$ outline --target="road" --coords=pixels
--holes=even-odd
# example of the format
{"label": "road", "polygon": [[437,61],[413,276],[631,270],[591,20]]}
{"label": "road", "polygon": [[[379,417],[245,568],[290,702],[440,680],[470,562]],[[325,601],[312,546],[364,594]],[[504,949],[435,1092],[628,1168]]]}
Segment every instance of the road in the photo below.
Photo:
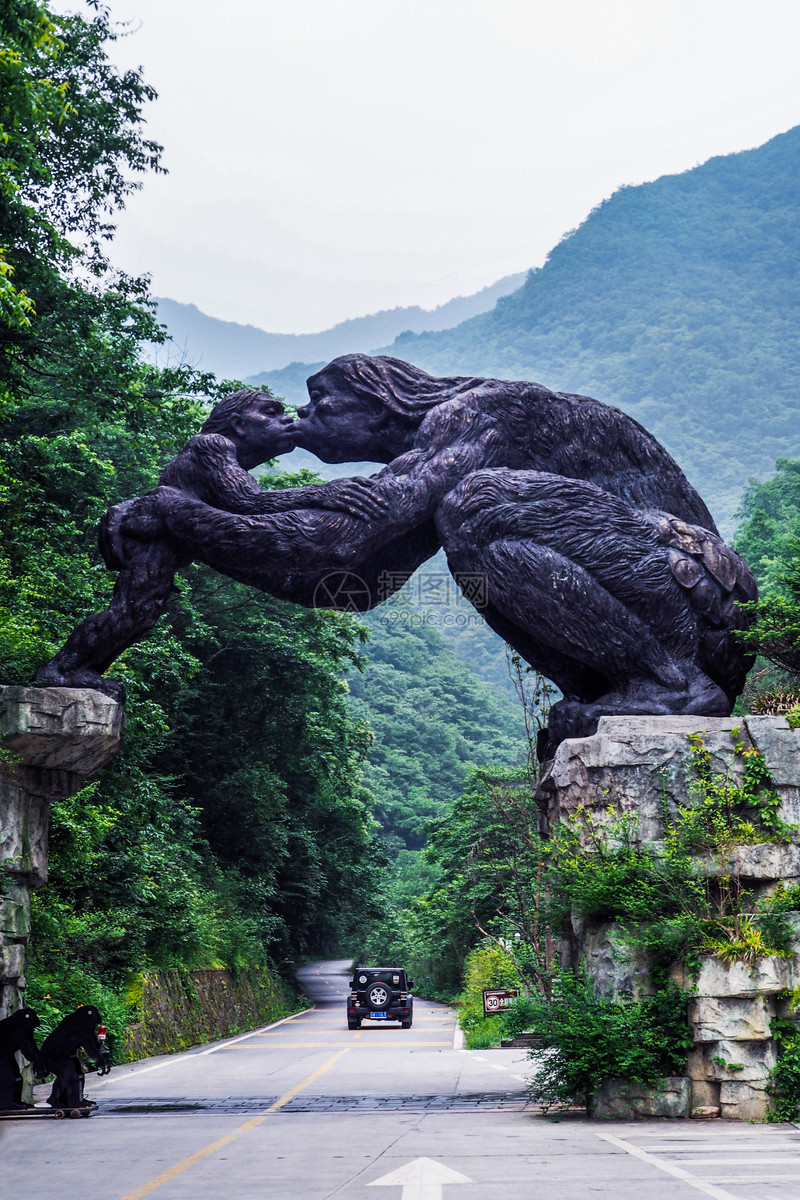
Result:
{"label": "road", "polygon": [[182,1054],[115,1068],[105,1080],[90,1076],[87,1091],[101,1106],[89,1121],[26,1120],[0,1126],[0,1194],[9,1200],[220,1200],[554,1200],[578,1200],[600,1196],[615,1200],[692,1200],[703,1194],[721,1200],[800,1200],[800,1132],[792,1126],[744,1126],[719,1122],[592,1123],[582,1119],[548,1117],[527,1104],[524,1077],[528,1063],[522,1050],[469,1051],[454,1048],[454,1019],[447,1007],[416,1000],[413,1029],[378,1024],[347,1032],[344,1007],[348,963],[338,962],[305,967],[302,981],[316,1007],[274,1026]]}

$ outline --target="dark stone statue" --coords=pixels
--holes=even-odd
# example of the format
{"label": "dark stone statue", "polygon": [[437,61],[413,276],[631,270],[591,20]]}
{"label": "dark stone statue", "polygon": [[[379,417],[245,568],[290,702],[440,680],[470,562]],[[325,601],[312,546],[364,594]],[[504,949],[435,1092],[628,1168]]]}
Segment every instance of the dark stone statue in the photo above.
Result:
{"label": "dark stone statue", "polygon": [[22,1008],[0,1021],[0,1111],[5,1112],[28,1109],[32,1106],[22,1101],[23,1079],[17,1053],[32,1064],[35,1072],[40,1075],[42,1066],[33,1031],[39,1024],[39,1018],[31,1008]]}
{"label": "dark stone statue", "polygon": [[[263,492],[249,470],[295,446],[294,425],[280,402],[264,392],[245,388],[219,401],[200,431],[167,466],[160,478],[161,486],[228,513],[266,515],[309,504],[323,507],[341,504],[347,512],[366,515],[378,511],[369,498],[367,481],[359,479],[286,491]],[[120,571],[109,608],[84,620],[74,631],[60,651],[36,673],[36,682],[46,686],[95,688],[124,702],[124,687],[119,681],[103,678],[103,674],[126,648],[150,631],[168,603],[176,570],[190,562],[193,556],[154,526],[153,537],[121,537],[117,529],[128,510],[141,511],[134,500],[114,508],[115,529],[112,537],[107,518],[100,525],[100,547],[108,567]]]}
{"label": "dark stone statue", "polygon": [[74,1109],[93,1103],[86,1101],[83,1092],[85,1077],[79,1054],[81,1048],[95,1062],[101,1075],[109,1074],[111,1057],[107,1047],[98,1038],[97,1029],[101,1021],[100,1012],[93,1006],[80,1006],[73,1012],[64,1017],[48,1036],[41,1046],[39,1075],[55,1074],[55,1078],[48,1101],[52,1108]]}
{"label": "dark stone statue", "polygon": [[[39,676],[43,683],[104,671],[121,649],[150,626],[164,606],[174,566],[194,558],[258,589],[302,604],[349,607],[373,608],[442,545],[457,581],[484,579],[479,610],[490,626],[562,691],[540,751],[546,757],[564,737],[589,735],[603,714],[729,714],[751,664],[734,637],[745,621],[737,602],[755,599],[756,585],[745,563],[720,538],[707,508],[666,450],[631,417],[590,397],[551,392],[539,384],[467,378],[436,378],[394,358],[350,355],[335,360],[307,381],[310,399],[293,427],[284,424],[287,443],[306,447],[326,462],[373,461],[388,465],[369,480],[342,480],[314,487],[262,494],[246,472],[258,459],[250,416],[237,429],[227,424],[212,469],[192,446],[209,435],[213,417],[167,470],[153,493],[109,510],[101,540],[108,563],[120,569],[118,615],[90,617]],[[145,617],[126,619],[152,586],[156,575],[160,585]],[[159,567],[137,572],[130,563],[155,554]],[[192,463],[190,484],[176,466],[187,454]],[[358,589],[336,582],[358,577]]]}

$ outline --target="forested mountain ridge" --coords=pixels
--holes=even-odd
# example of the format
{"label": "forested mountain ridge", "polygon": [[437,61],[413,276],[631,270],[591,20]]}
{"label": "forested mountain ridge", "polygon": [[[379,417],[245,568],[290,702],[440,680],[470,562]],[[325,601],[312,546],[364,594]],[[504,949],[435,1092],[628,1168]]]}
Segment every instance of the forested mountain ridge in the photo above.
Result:
{"label": "forested mountain ridge", "polygon": [[406,330],[417,332],[446,329],[492,307],[498,298],[521,286],[526,274],[522,272],[503,278],[473,294],[456,297],[430,310],[417,306],[399,307],[340,322],[329,329],[310,334],[282,334],[267,332],[257,327],[210,317],[192,304],[185,304],[166,298],[156,298],[158,320],[166,326],[173,343],[169,353],[185,356],[194,366],[222,377],[238,378],[260,370],[280,369],[297,360],[327,360],[349,351],[368,351]]}
{"label": "forested mountain ridge", "polygon": [[383,351],[414,362],[435,374],[470,374],[537,380],[557,390],[587,393],[625,409],[666,444],[728,531],[749,475],[768,475],[777,456],[800,453],[800,270],[800,130],[799,126],[752,150],[715,158],[687,172],[618,191],[554,248],[543,268],[531,272],[523,288],[499,301],[494,309],[443,333],[403,334]]}

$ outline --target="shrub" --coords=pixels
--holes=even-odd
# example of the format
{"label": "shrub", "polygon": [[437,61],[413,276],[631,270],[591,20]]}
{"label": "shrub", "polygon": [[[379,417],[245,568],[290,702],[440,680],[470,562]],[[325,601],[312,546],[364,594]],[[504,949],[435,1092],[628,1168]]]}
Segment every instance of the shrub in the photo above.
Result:
{"label": "shrub", "polygon": [[586,977],[561,974],[557,979],[551,1004],[534,997],[528,1000],[529,1027],[539,1038],[540,1049],[530,1052],[538,1067],[529,1084],[533,1097],[547,1105],[588,1104],[605,1080],[616,1077],[651,1085],[665,1075],[683,1074],[692,1039],[686,1016],[687,994],[672,982],[652,996],[624,1003],[598,998]]}
{"label": "shrub", "polygon": [[487,942],[477,947],[468,954],[465,965],[464,986],[460,999],[459,1022],[466,1035],[466,1044],[468,1049],[480,1049],[498,1045],[505,1032],[505,1014],[484,1018],[483,1003],[483,988],[519,988],[521,984],[519,975],[508,957],[500,946]]}

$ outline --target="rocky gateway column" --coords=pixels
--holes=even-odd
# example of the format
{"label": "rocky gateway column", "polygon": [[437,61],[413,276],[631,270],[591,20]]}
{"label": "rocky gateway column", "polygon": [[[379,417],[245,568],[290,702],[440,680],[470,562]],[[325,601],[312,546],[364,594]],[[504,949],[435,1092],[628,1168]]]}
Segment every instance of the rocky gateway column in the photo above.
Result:
{"label": "rocky gateway column", "polygon": [[97,691],[81,689],[0,686],[0,913],[0,1019],[24,1005],[26,951],[30,930],[30,891],[43,885],[47,879],[48,830],[50,804],[80,791],[86,778],[104,766],[119,750],[124,726],[124,711],[119,703]]}

